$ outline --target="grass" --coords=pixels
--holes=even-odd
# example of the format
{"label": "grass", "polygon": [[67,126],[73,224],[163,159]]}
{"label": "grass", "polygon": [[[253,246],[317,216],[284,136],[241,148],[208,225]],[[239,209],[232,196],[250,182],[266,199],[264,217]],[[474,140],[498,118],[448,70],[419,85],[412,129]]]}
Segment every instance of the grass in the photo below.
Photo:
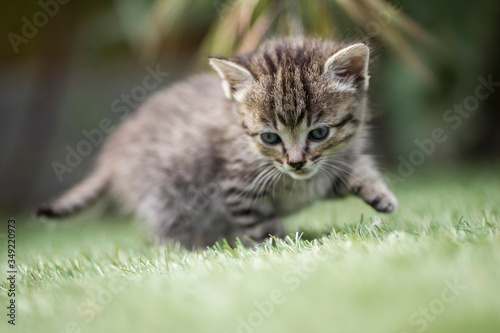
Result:
{"label": "grass", "polygon": [[[3,312],[0,332],[319,332],[500,332],[500,179],[497,166],[478,169],[442,170],[425,175],[417,174],[394,188],[400,200],[400,209],[392,215],[380,215],[355,198],[320,203],[286,221],[291,237],[277,241],[276,248],[267,244],[251,249],[240,246],[234,249],[222,242],[204,251],[192,253],[175,246],[160,247],[149,243],[144,230],[127,219],[106,217],[97,219],[84,215],[59,223],[45,222],[22,216],[17,217],[17,315],[15,328],[8,324]],[[0,303],[4,311],[8,301],[6,274],[1,277]],[[0,247],[7,257],[4,236]],[[293,232],[304,229],[304,235]]]}

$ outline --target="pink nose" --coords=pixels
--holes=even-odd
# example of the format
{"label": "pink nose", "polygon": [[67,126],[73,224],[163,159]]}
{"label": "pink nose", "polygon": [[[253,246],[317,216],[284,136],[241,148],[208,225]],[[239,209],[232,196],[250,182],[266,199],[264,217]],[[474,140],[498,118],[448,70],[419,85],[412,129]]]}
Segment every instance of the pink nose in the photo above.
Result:
{"label": "pink nose", "polygon": [[286,153],[286,161],[288,165],[297,170],[303,167],[303,166],[306,162],[306,155],[302,147],[298,146],[297,147],[289,148]]}

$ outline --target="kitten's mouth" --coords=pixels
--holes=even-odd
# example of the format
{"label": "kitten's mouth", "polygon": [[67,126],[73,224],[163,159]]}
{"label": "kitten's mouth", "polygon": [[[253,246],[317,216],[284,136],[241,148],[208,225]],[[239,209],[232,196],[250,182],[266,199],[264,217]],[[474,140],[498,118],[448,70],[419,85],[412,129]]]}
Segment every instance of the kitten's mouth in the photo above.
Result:
{"label": "kitten's mouth", "polygon": [[300,180],[304,180],[312,177],[315,173],[313,170],[306,170],[300,169],[302,170],[296,170],[288,172],[289,175],[294,179]]}
{"label": "kitten's mouth", "polygon": [[314,175],[315,175],[318,170],[317,168],[302,168],[298,170],[296,169],[288,169],[282,165],[275,163],[275,166],[284,173],[292,178],[296,180],[305,180],[310,178]]}

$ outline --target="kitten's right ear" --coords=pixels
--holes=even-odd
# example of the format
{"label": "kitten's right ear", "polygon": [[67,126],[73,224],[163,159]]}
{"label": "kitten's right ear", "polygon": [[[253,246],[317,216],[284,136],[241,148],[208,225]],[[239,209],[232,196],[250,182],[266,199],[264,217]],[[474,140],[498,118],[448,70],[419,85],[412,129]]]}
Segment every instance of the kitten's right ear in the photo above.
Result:
{"label": "kitten's right ear", "polygon": [[254,80],[253,76],[247,69],[240,65],[227,59],[210,57],[209,60],[210,64],[218,73],[222,80],[222,86],[225,96],[229,99],[233,99],[238,102],[241,102],[243,98],[243,93]]}

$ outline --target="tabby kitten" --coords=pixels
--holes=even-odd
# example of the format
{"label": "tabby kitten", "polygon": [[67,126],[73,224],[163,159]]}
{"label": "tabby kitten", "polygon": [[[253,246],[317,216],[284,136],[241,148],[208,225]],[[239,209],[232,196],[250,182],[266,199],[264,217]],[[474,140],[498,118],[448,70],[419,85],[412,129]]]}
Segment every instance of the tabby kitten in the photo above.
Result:
{"label": "tabby kitten", "polygon": [[38,215],[63,216],[81,209],[106,192],[111,193],[127,211],[132,211],[145,220],[153,234],[161,238],[179,241],[188,248],[202,248],[222,237],[232,240],[237,236],[247,236],[258,241],[270,235],[285,236],[280,218],[297,211],[322,198],[331,198],[347,193],[354,193],[380,212],[391,212],[397,207],[397,200],[385,184],[369,156],[363,154],[367,138],[367,101],[369,48],[362,43],[347,45],[314,39],[297,38],[269,41],[251,53],[228,58],[210,57],[210,64],[218,73],[222,82],[215,75],[207,74],[198,75],[159,92],[150,98],[107,139],[90,176],[51,204],[39,206]]}

